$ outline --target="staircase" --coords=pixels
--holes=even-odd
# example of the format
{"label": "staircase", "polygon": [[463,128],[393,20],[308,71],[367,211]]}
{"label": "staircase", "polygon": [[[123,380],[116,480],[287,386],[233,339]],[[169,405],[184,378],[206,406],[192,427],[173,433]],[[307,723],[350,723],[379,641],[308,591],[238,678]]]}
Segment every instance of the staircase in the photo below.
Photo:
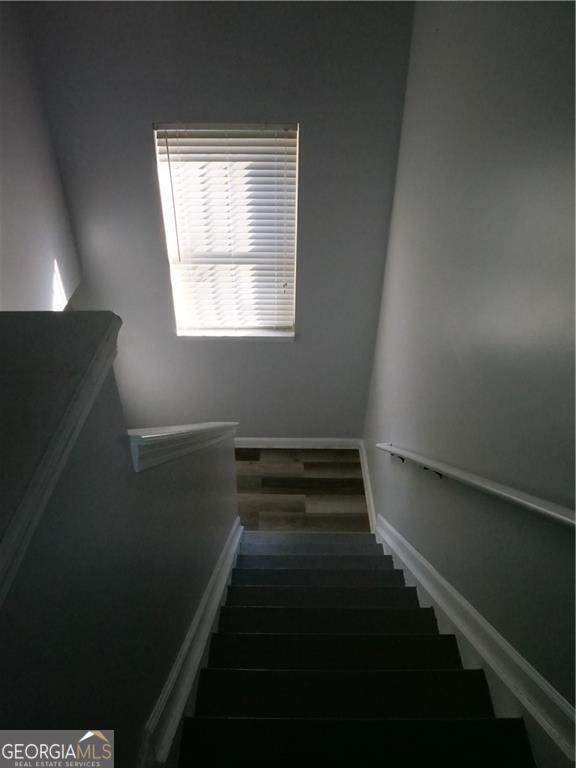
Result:
{"label": "staircase", "polygon": [[496,719],[483,671],[463,669],[455,636],[439,634],[433,608],[420,608],[415,588],[405,586],[403,573],[395,568],[371,533],[244,533],[217,631],[212,636],[207,667],[201,671],[194,716],[185,719],[180,756],[181,768],[191,768],[201,755],[226,760],[244,755],[251,760],[349,760],[352,765],[363,765],[362,760],[385,760],[387,765],[504,766],[516,768],[535,766],[521,719]]}

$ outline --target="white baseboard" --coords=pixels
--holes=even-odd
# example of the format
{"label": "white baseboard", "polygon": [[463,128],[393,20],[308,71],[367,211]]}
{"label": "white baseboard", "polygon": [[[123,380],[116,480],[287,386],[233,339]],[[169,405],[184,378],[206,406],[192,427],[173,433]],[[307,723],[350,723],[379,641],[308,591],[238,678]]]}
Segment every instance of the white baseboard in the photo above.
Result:
{"label": "white baseboard", "polygon": [[359,438],[298,438],[250,437],[236,437],[235,442],[236,447],[241,448],[266,448],[289,449],[359,449],[361,442]]}
{"label": "white baseboard", "polygon": [[376,535],[399,560],[454,626],[467,640],[486,664],[513,695],[522,709],[533,718],[565,756],[574,760],[574,722],[575,710],[567,700],[551,686],[537,670],[507,642],[504,638],[391,524],[379,514],[376,519]]}
{"label": "white baseboard", "polygon": [[201,664],[202,658],[220,606],[236,556],[243,529],[238,518],[231,530],[189,627],[167,679],[153,710],[146,723],[139,753],[138,768],[155,768],[164,764],[168,758],[174,738],[183,716],[188,698]]}
{"label": "white baseboard", "polygon": [[368,459],[364,440],[360,440],[359,449],[364,487],[367,508],[370,525],[370,529],[372,533],[376,533],[377,517],[372,489],[370,481],[370,477]]}

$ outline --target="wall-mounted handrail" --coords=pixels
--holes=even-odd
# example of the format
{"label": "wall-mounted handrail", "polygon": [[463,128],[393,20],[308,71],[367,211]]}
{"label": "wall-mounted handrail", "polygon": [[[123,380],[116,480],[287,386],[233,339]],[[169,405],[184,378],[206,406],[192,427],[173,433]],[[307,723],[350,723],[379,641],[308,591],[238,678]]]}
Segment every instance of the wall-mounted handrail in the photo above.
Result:
{"label": "wall-mounted handrail", "polygon": [[238,422],[209,422],[174,426],[128,430],[132,460],[135,471],[139,472],[201,449],[207,448],[235,435],[238,426]]}
{"label": "wall-mounted handrail", "polygon": [[422,455],[399,447],[389,443],[379,443],[376,447],[404,460],[408,460],[443,477],[447,477],[480,490],[486,493],[493,495],[547,517],[562,524],[570,526],[575,526],[574,510],[483,477]]}

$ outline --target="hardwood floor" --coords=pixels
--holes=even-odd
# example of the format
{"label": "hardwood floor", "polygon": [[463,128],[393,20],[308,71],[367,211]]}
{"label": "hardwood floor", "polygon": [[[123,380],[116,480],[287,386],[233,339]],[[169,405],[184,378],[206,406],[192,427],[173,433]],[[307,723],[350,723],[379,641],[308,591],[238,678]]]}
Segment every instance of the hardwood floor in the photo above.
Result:
{"label": "hardwood floor", "polygon": [[237,448],[236,460],[241,522],[247,531],[368,532],[369,524],[359,454],[357,450],[339,449],[271,449]]}

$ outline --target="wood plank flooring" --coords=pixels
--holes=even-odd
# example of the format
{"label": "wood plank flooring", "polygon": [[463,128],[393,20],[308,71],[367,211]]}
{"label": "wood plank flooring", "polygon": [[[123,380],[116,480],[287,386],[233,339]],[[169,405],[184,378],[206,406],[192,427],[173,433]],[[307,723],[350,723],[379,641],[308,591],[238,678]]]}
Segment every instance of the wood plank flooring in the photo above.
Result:
{"label": "wood plank flooring", "polygon": [[355,450],[343,449],[275,449],[237,448],[236,461],[241,523],[248,531],[369,532],[369,525],[359,453]]}

